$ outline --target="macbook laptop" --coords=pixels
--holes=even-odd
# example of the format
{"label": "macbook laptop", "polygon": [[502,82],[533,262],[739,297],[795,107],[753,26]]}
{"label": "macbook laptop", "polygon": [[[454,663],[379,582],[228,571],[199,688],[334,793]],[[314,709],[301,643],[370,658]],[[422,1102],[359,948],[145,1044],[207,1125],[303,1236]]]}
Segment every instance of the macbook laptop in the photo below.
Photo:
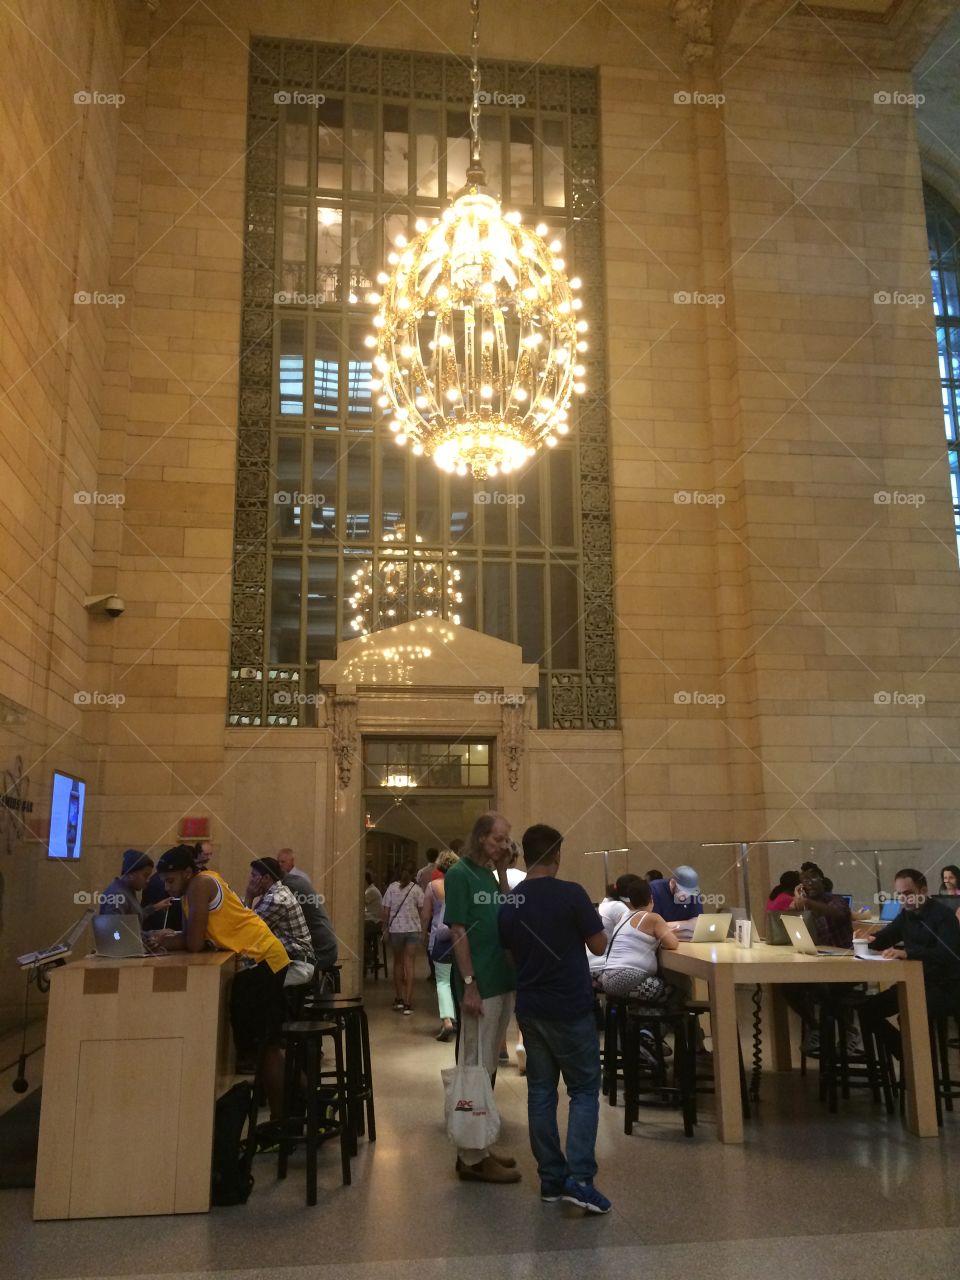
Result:
{"label": "macbook laptop", "polygon": [[717,943],[726,941],[733,917],[728,913],[719,914],[702,914],[696,919],[693,931],[689,941],[696,943]]}
{"label": "macbook laptop", "polygon": [[[789,945],[791,940],[787,932],[783,912],[766,912],[766,945]],[[787,915],[786,920],[794,919],[794,916]]]}
{"label": "macbook laptop", "polygon": [[849,955],[853,954],[852,949],[832,948],[818,948],[815,944],[807,926],[800,915],[783,920],[783,924],[788,934],[795,951],[802,955],[834,957]]}
{"label": "macbook laptop", "polygon": [[100,914],[93,918],[92,922],[95,944],[95,953],[98,957],[116,959],[148,956],[143,943],[139,916],[134,915]]}
{"label": "macbook laptop", "polygon": [[897,918],[901,909],[901,903],[896,899],[887,899],[880,905],[879,916],[879,920],[885,924]]}

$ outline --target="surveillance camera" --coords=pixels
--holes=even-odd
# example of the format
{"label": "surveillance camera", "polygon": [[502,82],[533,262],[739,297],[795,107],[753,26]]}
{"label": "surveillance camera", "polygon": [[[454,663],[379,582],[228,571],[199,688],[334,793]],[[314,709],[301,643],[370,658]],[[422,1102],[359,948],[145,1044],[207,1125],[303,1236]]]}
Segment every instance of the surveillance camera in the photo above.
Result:
{"label": "surveillance camera", "polygon": [[102,612],[113,618],[121,616],[125,610],[125,601],[116,594],[104,594],[85,597],[84,605],[88,612],[95,613]]}

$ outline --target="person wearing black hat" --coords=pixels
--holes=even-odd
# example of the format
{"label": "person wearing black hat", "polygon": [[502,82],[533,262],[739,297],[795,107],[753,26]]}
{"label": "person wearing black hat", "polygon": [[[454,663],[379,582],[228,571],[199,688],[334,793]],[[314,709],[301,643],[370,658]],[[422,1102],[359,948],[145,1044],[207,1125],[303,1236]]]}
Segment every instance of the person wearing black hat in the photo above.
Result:
{"label": "person wearing black hat", "polygon": [[[144,912],[139,898],[153,874],[154,862],[147,854],[133,849],[129,849],[124,852],[122,859],[121,874],[115,878],[99,896],[99,914],[135,915],[142,921]],[[155,909],[163,910],[170,904],[168,900],[157,903]]]}
{"label": "person wearing black hat", "polygon": [[279,1117],[282,1109],[284,1058],[279,1035],[286,1016],[284,985],[290,958],[281,942],[261,918],[244,904],[217,872],[197,869],[194,846],[180,845],[165,851],[156,864],[169,895],[181,898],[185,925],[181,932],[161,937],[167,951],[202,952],[210,942],[217,949],[234,952],[239,960],[231,991],[231,1020],[238,1057],[259,1054],[262,1067],[261,1082],[268,1099],[272,1118]]}

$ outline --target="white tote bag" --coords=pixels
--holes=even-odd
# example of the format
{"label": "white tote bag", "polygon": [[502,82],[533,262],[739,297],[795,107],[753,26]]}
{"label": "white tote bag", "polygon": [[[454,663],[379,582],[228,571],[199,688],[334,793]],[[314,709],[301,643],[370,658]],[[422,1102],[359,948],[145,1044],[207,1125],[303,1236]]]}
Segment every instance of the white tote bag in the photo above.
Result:
{"label": "white tote bag", "polygon": [[445,1120],[449,1139],[457,1148],[478,1150],[487,1148],[496,1141],[500,1130],[500,1119],[494,1100],[492,1084],[486,1069],[477,1064],[466,1065],[462,1060],[458,1065],[441,1071],[445,1094]]}

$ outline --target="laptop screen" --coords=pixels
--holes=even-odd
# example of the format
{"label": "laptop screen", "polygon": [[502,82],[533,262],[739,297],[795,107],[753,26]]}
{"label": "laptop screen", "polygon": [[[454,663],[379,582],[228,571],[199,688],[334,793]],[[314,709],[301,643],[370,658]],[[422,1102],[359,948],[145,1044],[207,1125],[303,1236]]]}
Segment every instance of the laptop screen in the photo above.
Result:
{"label": "laptop screen", "polygon": [[899,901],[895,899],[890,899],[885,901],[881,904],[879,917],[882,922],[888,922],[894,920],[899,914],[901,909]]}

